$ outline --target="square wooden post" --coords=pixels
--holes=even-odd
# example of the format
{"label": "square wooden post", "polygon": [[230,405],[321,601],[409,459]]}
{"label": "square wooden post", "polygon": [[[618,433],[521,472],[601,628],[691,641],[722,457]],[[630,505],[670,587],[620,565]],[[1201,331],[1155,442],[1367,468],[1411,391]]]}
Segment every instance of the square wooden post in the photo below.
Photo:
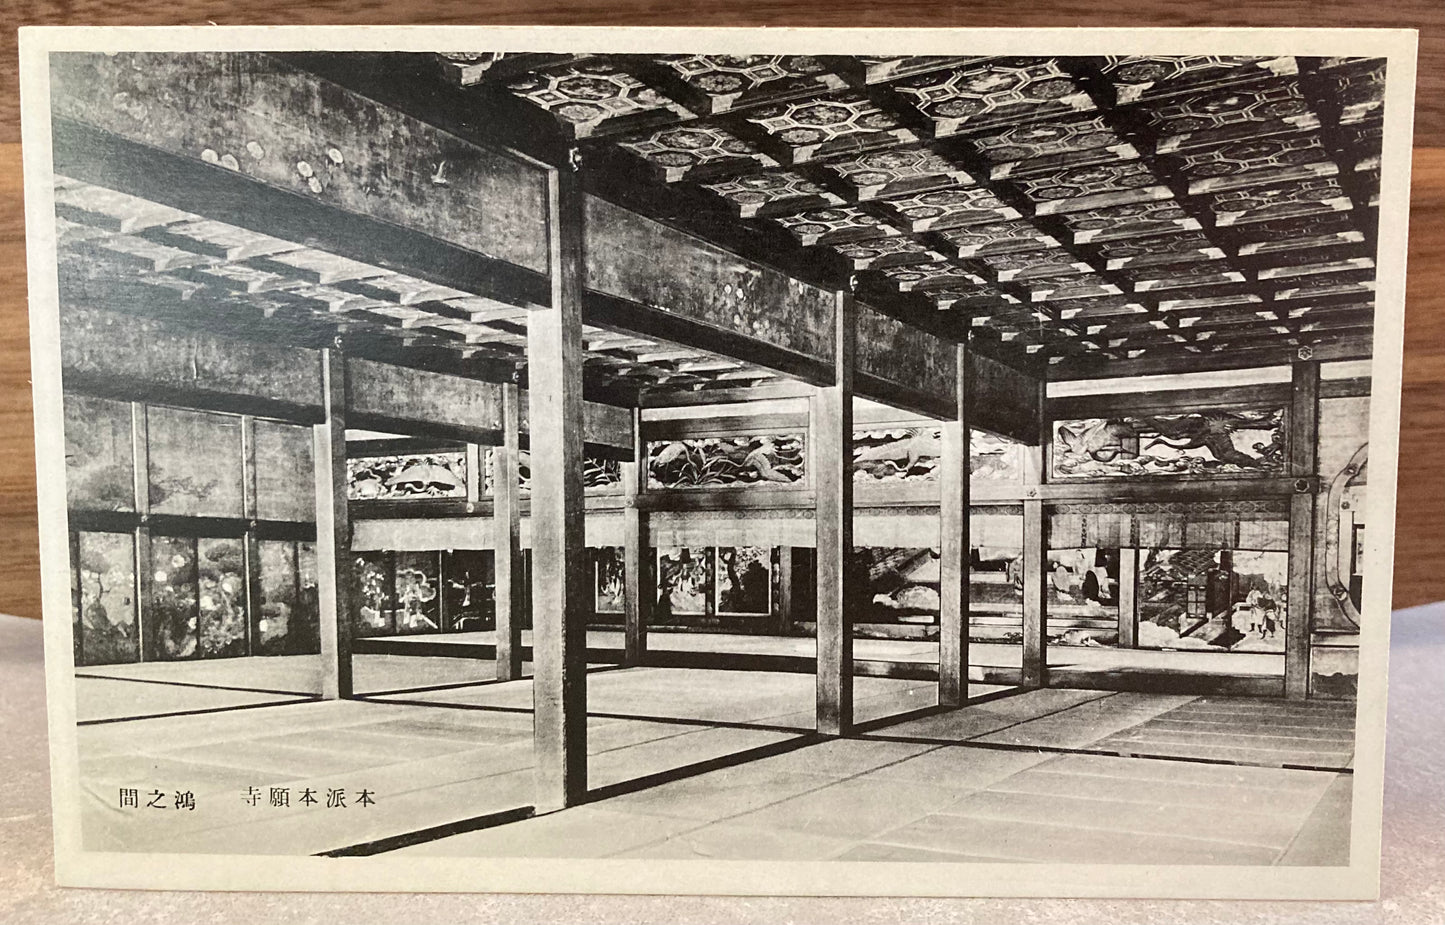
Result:
{"label": "square wooden post", "polygon": [[[141,520],[132,535],[136,564],[134,587],[134,607],[137,623],[138,660],[144,662],[157,658],[156,629],[153,624],[154,609],[152,603],[153,576],[152,551],[149,522],[150,498],[148,411],[144,403],[133,401],[130,405],[132,428],[133,475],[134,507]],[[75,560],[78,569],[80,560],[77,552]]]}
{"label": "square wooden post", "polygon": [[1292,392],[1287,421],[1288,474],[1296,480],[1290,506],[1287,587],[1285,618],[1285,697],[1301,701],[1309,696],[1311,627],[1312,619],[1317,473],[1318,404],[1320,385],[1320,367],[1318,361],[1299,361],[1292,366]]}
{"label": "square wooden post", "polygon": [[1119,584],[1117,597],[1118,607],[1118,638],[1117,647],[1122,648],[1133,649],[1138,647],[1138,638],[1139,616],[1137,599],[1139,550],[1131,545],[1119,548]]}
{"label": "square wooden post", "polygon": [[770,633],[774,635],[787,635],[790,630],[794,619],[793,606],[794,558],[792,546],[783,546],[778,548],[777,561],[777,593],[770,619]]}
{"label": "square wooden post", "polygon": [[968,669],[970,526],[970,449],[968,377],[968,348],[966,342],[957,347],[956,418],[943,424],[940,473],[940,560],[939,669],[938,704],[942,706],[958,706],[967,699]]}
{"label": "square wooden post", "polygon": [[528,362],[531,480],[534,743],[536,763],[536,810],[546,812],[583,802],[587,792],[586,713],[586,621],[590,609],[583,498],[582,299],[584,280],[584,199],[575,169],[564,167],[548,171],[549,269],[552,305],[528,315]]}
{"label": "square wooden post", "polygon": [[632,418],[634,458],[632,462],[622,464],[622,478],[626,497],[624,512],[624,665],[638,665],[643,663],[647,650],[647,627],[656,588],[651,581],[650,542],[648,516],[640,501],[648,476],[647,445],[642,437],[641,409],[634,409]]}
{"label": "square wooden post", "polygon": [[1022,638],[1021,685],[1029,689],[1047,686],[1047,639],[1048,533],[1039,486],[1046,481],[1045,471],[1052,434],[1045,410],[1047,406],[1046,382],[1040,382],[1038,404],[1040,413],[1038,446],[1023,447],[1025,487],[1023,505],[1023,547],[1021,567],[1023,587],[1022,602]]}
{"label": "square wooden post", "polygon": [[853,725],[853,644],[849,609],[855,597],[854,580],[849,563],[853,547],[852,410],[855,350],[856,308],[851,294],[841,292],[836,295],[833,383],[815,391],[811,409],[811,458],[815,493],[816,569],[816,731],[827,735],[846,735]]}
{"label": "square wooden post", "polygon": [[257,525],[259,514],[256,436],[256,418],[250,415],[243,415],[241,419],[243,470],[243,515],[248,523],[243,542],[244,547],[243,560],[246,576],[245,596],[246,606],[246,655],[256,656],[261,637],[259,629],[262,597],[262,575]]}
{"label": "square wooden post", "polygon": [[520,404],[519,387],[514,383],[504,383],[501,388],[502,443],[492,449],[495,657],[496,678],[500,681],[516,680],[522,676],[521,634],[524,572],[521,566],[519,484],[520,432]]}
{"label": "square wooden post", "polygon": [[313,427],[313,455],[315,472],[316,542],[322,685],[323,699],[347,699],[353,696],[351,645],[355,610],[350,543],[351,535],[348,504],[348,478],[346,460],[346,360],[340,349],[334,347],[321,350],[322,383],[325,420]]}
{"label": "square wooden post", "polygon": [[1046,527],[1041,499],[1034,497],[1023,501],[1023,628],[1021,685],[1030,688],[1044,687],[1047,683],[1047,632],[1046,593],[1048,581]]}

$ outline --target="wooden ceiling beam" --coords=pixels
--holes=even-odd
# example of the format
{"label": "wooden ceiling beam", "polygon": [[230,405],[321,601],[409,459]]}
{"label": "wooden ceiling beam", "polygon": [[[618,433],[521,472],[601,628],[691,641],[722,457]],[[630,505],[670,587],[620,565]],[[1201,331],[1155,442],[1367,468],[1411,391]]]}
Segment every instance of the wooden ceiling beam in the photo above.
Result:
{"label": "wooden ceiling beam", "polygon": [[[1152,355],[1102,364],[1097,358],[1068,359],[1052,365],[1049,379],[1054,380],[1068,380],[1155,375],[1287,365],[1301,358],[1299,347],[1286,347],[1267,343],[1254,347],[1245,347],[1220,353]],[[1372,356],[1371,338],[1367,336],[1336,339],[1322,339],[1307,345],[1309,358],[1324,361],[1368,359]]]}
{"label": "wooden ceiling beam", "polygon": [[441,285],[503,301],[530,304],[546,300],[546,277],[416,231],[257,182],[240,173],[128,139],[93,126],[59,117],[53,119],[54,165],[58,173],[280,239],[301,243],[377,267],[404,266],[408,272]]}
{"label": "wooden ceiling beam", "polygon": [[350,91],[443,130],[477,146],[522,155],[542,165],[566,166],[573,144],[554,117],[510,93],[502,82],[484,81],[465,87],[442,80],[439,64],[431,53],[306,52],[302,53],[274,53],[270,56]]}

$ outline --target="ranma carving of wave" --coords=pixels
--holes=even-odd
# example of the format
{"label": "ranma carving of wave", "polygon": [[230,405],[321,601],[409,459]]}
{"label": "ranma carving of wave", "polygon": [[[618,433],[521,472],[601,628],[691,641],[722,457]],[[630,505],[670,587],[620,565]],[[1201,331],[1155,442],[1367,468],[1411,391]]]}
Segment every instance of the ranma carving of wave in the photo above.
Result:
{"label": "ranma carving of wave", "polygon": [[649,488],[684,488],[734,486],[757,484],[796,484],[804,478],[804,441],[802,435],[761,435],[715,438],[695,438],[649,444]]}

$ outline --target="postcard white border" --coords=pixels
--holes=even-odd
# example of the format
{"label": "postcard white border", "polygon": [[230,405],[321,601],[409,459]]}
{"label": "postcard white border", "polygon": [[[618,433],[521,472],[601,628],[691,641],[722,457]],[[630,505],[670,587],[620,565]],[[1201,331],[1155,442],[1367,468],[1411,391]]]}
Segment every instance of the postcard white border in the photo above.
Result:
{"label": "postcard white border", "polygon": [[[57,879],[62,885],[146,889],[520,892],[836,896],[1134,897],[1240,899],[1371,899],[1378,894],[1386,683],[1393,553],[1411,147],[1417,35],[1414,30],[1212,29],[900,29],[275,26],[269,27],[26,27],[19,30],[22,128],[42,579]],[[1370,431],[1371,473],[1366,516],[1372,527],[1365,551],[1369,577],[1363,603],[1351,855],[1349,868],[1199,867],[1066,864],[566,860],[402,857],[338,858],[138,854],[81,851],[78,791],[64,459],[47,55],[53,51],[460,51],[464,50],[591,51],[602,46],[614,52],[956,54],[961,49],[1019,55],[1176,54],[1363,56],[1387,58]]]}

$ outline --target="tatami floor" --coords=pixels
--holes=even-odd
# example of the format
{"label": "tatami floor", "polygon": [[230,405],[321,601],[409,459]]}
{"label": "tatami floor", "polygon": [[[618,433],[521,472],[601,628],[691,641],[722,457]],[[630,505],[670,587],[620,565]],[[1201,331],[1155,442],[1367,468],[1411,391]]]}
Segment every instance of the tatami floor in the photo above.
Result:
{"label": "tatami floor", "polygon": [[[1175,650],[1125,649],[1102,646],[1050,646],[1047,652],[1049,668],[1099,672],[1135,670],[1262,677],[1283,676],[1283,657],[1280,653],[1192,649]],[[653,631],[648,634],[648,647],[653,651],[813,658],[817,645],[812,637],[745,634]],[[854,640],[855,659],[936,664],[939,658],[937,641],[859,638]],[[1016,644],[985,642],[970,643],[970,665],[979,668],[1020,668],[1022,648]],[[464,633],[428,634],[386,637],[386,642],[401,645],[447,644],[492,646],[496,638],[491,630]],[[620,630],[588,630],[588,648],[620,652],[624,641]],[[523,646],[531,646],[531,631],[523,631]]]}
{"label": "tatami floor", "polygon": [[[678,857],[1227,864],[1346,864],[1353,753],[1353,705],[1066,690],[1028,691],[972,684],[968,706],[939,711],[932,682],[857,677],[858,733],[843,740],[813,735],[813,677],[800,673],[596,666],[588,677],[590,803],[546,816],[524,818],[532,798],[531,683],[492,683],[490,660],[357,655],[357,688],[366,699],[340,702],[315,700],[315,658],[259,659],[80,669],[77,682],[85,845],[98,850],[295,854],[405,852],[465,856]],[[121,788],[136,788],[141,807],[120,807]],[[192,792],[196,810],[174,809],[175,792]],[[290,806],[270,806],[271,788],[285,788]],[[347,806],[326,807],[327,791],[345,791]],[[319,798],[313,806],[298,802],[308,788]],[[158,792],[164,809],[144,806]]]}

